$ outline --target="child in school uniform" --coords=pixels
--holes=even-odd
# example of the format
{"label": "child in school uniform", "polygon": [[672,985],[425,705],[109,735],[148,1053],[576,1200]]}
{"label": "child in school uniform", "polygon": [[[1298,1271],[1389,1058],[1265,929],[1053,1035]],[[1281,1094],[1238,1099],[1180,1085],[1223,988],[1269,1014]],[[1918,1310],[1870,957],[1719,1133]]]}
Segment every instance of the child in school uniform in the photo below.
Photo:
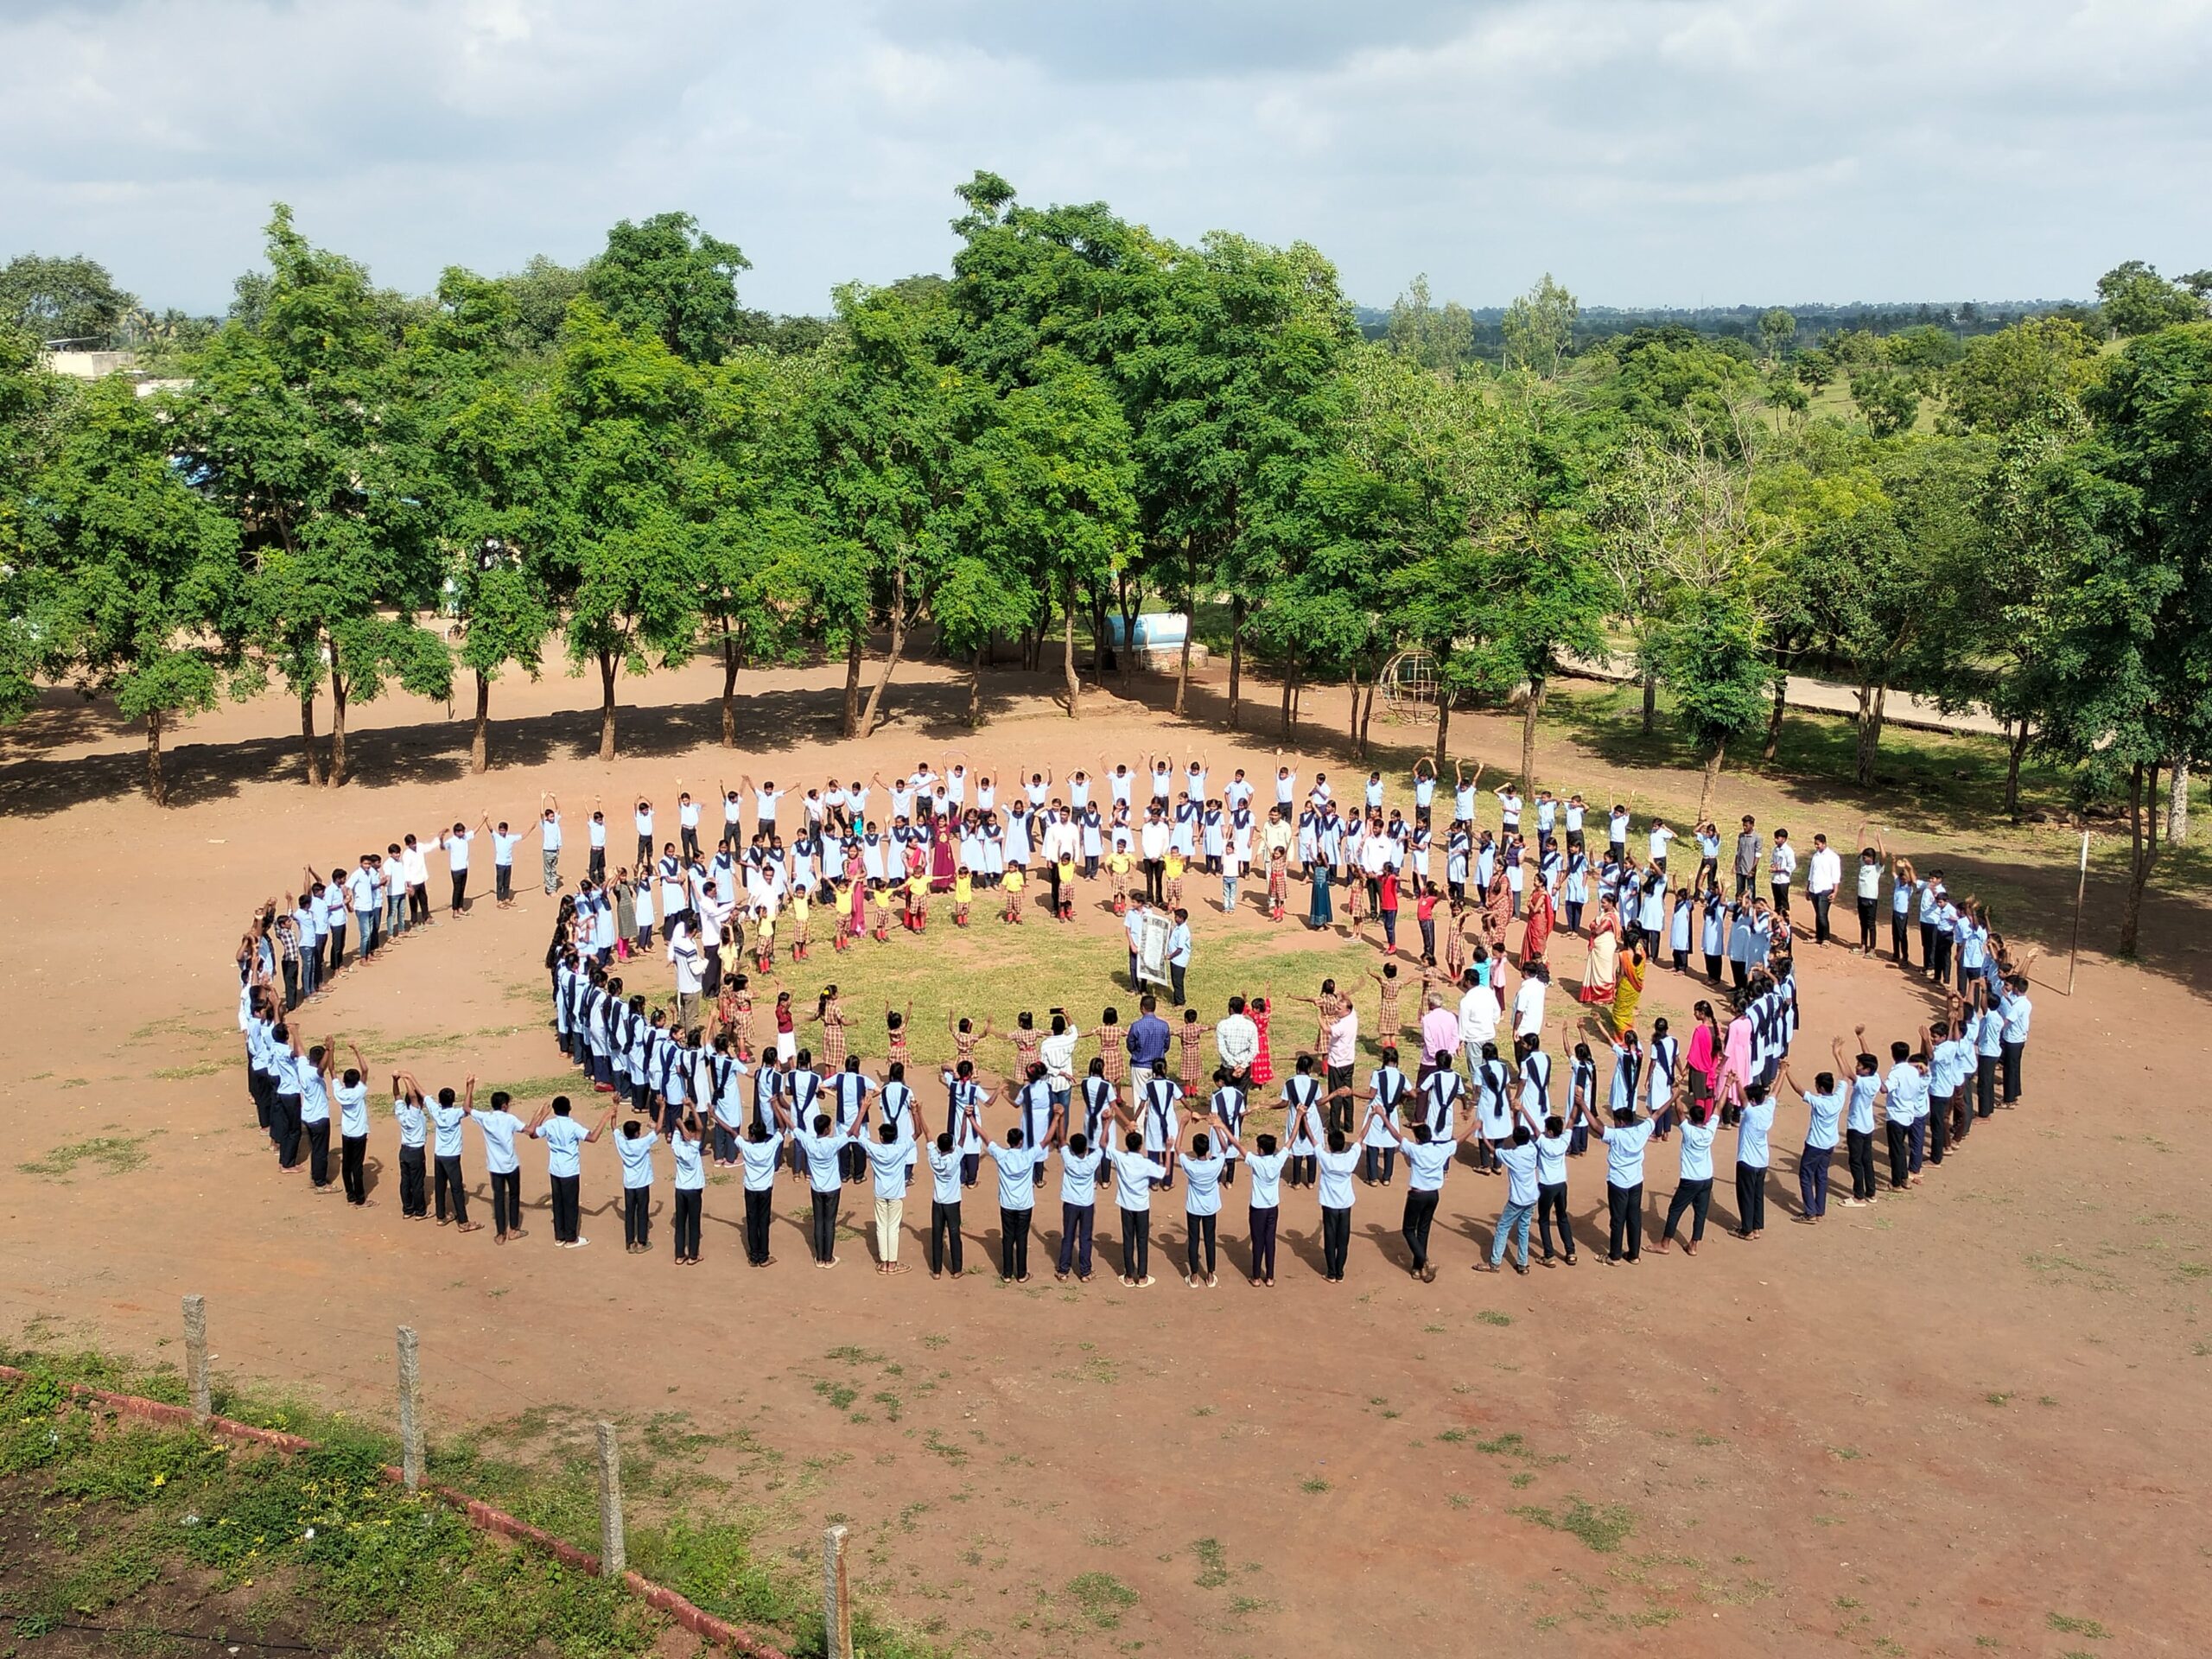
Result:
{"label": "child in school uniform", "polygon": [[973,878],[969,869],[963,866],[955,875],[953,890],[953,921],[955,925],[963,929],[969,925],[970,906],[972,902]]}
{"label": "child in school uniform", "polygon": [[1118,917],[1126,914],[1132,859],[1126,847],[1117,840],[1114,850],[1108,859],[1107,867],[1109,878],[1113,913]]}
{"label": "child in school uniform", "polygon": [[790,900],[791,957],[794,963],[806,959],[810,940],[810,900],[804,887],[794,889]]}
{"label": "child in school uniform", "polygon": [[1008,924],[1020,925],[1023,922],[1021,896],[1026,879],[1024,869],[1020,864],[1009,863],[1003,874],[1001,884],[1006,901],[1001,920]]}

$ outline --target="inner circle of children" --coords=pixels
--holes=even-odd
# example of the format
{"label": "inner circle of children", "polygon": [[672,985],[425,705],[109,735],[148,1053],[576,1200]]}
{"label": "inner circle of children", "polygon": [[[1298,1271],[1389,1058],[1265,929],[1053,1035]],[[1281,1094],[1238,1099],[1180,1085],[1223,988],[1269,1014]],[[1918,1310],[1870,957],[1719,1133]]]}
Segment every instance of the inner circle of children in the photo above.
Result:
{"label": "inner circle of children", "polygon": [[[634,861],[609,871],[613,825],[596,806],[588,819],[585,877],[564,893],[568,820],[550,796],[535,823],[479,821],[391,843],[262,909],[238,953],[251,1098],[284,1170],[365,1205],[372,1065],[352,1043],[311,1034],[304,1008],[333,976],[433,919],[429,858],[444,861],[453,919],[467,915],[471,865],[488,840],[497,902],[512,904],[515,862],[533,836],[558,916],[546,954],[558,1045],[580,1073],[575,1093],[532,1108],[391,1071],[402,1214],[472,1232],[463,1128],[480,1137],[498,1242],[523,1238],[521,1141],[543,1143],[554,1244],[578,1249],[587,1147],[611,1144],[628,1251],[649,1250],[661,1148],[672,1164],[674,1260],[696,1266],[708,1166],[741,1172],[747,1262],[773,1266],[772,1198],[782,1171],[810,1192],[813,1265],[835,1268],[844,1187],[869,1185],[876,1271],[899,1274],[906,1194],[924,1167],[931,1190],[925,1259],[931,1279],[963,1273],[964,1196],[995,1166],[1001,1276],[1027,1282],[1037,1198],[1056,1166],[1061,1211],[1053,1274],[1090,1281],[1100,1185],[1110,1180],[1121,1238],[1107,1264],[1125,1287],[1149,1287],[1152,1217],[1180,1198],[1185,1283],[1216,1286],[1220,1216],[1244,1171],[1250,1284],[1274,1287],[1285,1190],[1315,1193],[1323,1280],[1344,1282],[1355,1200],[1405,1179],[1399,1267],[1432,1282],[1433,1221],[1454,1165],[1504,1180],[1497,1223],[1475,1269],[1528,1268],[1576,1264],[1599,1230],[1593,1205],[1582,1241],[1568,1193],[1572,1161],[1594,1150],[1604,1160],[1605,1262],[1643,1259],[1650,1142],[1675,1142],[1678,1166],[1653,1253],[1700,1251],[1724,1132],[1734,1135],[1734,1236],[1763,1236],[1778,1113],[1803,1112],[1796,1220],[1825,1219],[1834,1154],[1844,1146],[1851,1208],[1878,1201],[1878,1133],[1891,1193],[1906,1193],[1962,1147],[1975,1122],[2018,1101],[2032,1012],[2025,972],[1980,906],[1860,830],[1852,866],[1818,834],[1803,863],[1786,828],[1694,826],[1694,859],[1663,818],[1636,825],[1624,805],[1592,817],[1582,797],[1495,789],[1497,827],[1477,823],[1482,770],[1414,768],[1408,821],[1373,772],[1354,801],[1280,763],[1268,806],[1242,768],[1214,794],[1203,755],[1000,781],[947,757],[904,777],[805,789],[787,842],[788,791],[745,777],[721,791],[720,830],[704,842],[701,802],[682,794],[670,841],[648,799],[633,805]],[[909,1058],[909,1015],[887,1009],[880,1075],[863,1068],[850,1015],[833,983],[804,1006],[760,988],[783,952],[806,961],[817,926],[840,951],[924,932],[937,904],[965,927],[979,899],[1002,925],[1073,917],[1077,886],[1104,879],[1127,925],[1134,1020],[1111,1008],[1087,1032],[1068,1010],[947,1020],[955,1060],[926,1079]],[[1279,924],[1302,881],[1308,928],[1380,935],[1373,991],[1325,980],[1310,998],[1312,1038],[1278,1062],[1286,1011],[1272,994],[1230,997],[1211,1025],[1188,1007],[1172,1025],[1137,976],[1152,914],[1167,925],[1144,970],[1179,1008],[1193,944],[1183,887],[1202,871],[1231,915],[1249,868],[1265,872],[1253,901]],[[1805,944],[1888,956],[1929,982],[1940,1016],[1885,1044],[1858,1025],[1800,1069],[1798,956]],[[1578,999],[1592,1041],[1560,1020],[1547,1049],[1548,949],[1561,928],[1587,942]],[[1705,983],[1688,1032],[1636,1018],[1647,974],[1660,963]],[[655,954],[673,969],[672,992],[655,997],[625,984]],[[1846,882],[1856,906],[1857,945],[1830,932]],[[1354,1077],[1363,1016],[1373,1022],[1378,1064]],[[1012,1050],[1000,1083],[977,1058],[991,1043]],[[1419,941],[1398,937],[1410,906]]]}

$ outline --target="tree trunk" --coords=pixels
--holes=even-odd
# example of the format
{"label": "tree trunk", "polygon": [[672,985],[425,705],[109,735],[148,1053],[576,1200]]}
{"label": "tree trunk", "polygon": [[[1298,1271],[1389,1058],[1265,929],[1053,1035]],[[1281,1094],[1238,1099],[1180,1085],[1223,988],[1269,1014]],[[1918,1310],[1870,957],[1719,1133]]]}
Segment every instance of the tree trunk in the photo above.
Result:
{"label": "tree trunk", "polygon": [[2186,845],[2189,835],[2190,791],[2191,778],[2191,761],[2188,756],[2176,756],[2171,763],[2165,837],[2171,846]]}
{"label": "tree trunk", "polygon": [[740,668],[740,656],[734,639],[726,633],[722,641],[724,679],[721,702],[721,742],[725,748],[734,748],[735,745],[734,689]]}
{"label": "tree trunk", "polygon": [[1349,670],[1349,703],[1348,732],[1351,745],[1355,754],[1363,755],[1364,751],[1360,741],[1359,711],[1360,702],[1360,683],[1357,665]]}
{"label": "tree trunk", "polygon": [[2133,957],[2138,950],[2142,901],[2159,852],[2157,791],[2159,766],[2138,762],[2131,769],[2129,811],[2131,835],[2130,869],[2118,950],[2123,957]]}
{"label": "tree trunk", "polygon": [[599,758],[603,762],[611,762],[616,758],[616,684],[620,664],[619,656],[602,651],[597,655],[602,684],[602,699]]}
{"label": "tree trunk", "polygon": [[1647,737],[1655,734],[1656,721],[1656,690],[1657,677],[1655,670],[1646,667],[1642,678],[1643,702],[1642,706],[1642,734]]}
{"label": "tree trunk", "polygon": [[2016,722],[2008,722],[2008,758],[2003,807],[2012,823],[2017,824],[2020,818],[2019,777],[2024,752],[2032,729],[2029,721],[2024,718]]}
{"label": "tree trunk", "polygon": [[1438,690],[1433,761],[1440,780],[1446,776],[1447,747],[1452,702],[1452,695],[1440,684]]}
{"label": "tree trunk", "polygon": [[346,778],[346,694],[342,678],[334,664],[331,687],[333,714],[329,781],[334,787],[343,785]]}
{"label": "tree trunk", "polygon": [[1294,696],[1297,672],[1297,663],[1294,658],[1285,665],[1281,692],[1281,722],[1282,734],[1287,740],[1294,732]]}
{"label": "tree trunk", "polygon": [[1702,823],[1710,820],[1713,804],[1716,795],[1724,763],[1726,748],[1725,743],[1717,743],[1705,761],[1697,821]]}
{"label": "tree trunk", "polygon": [[1783,728],[1786,706],[1786,677],[1777,675],[1773,681],[1770,717],[1760,754],[1761,762],[1771,762],[1775,758]]}
{"label": "tree trunk", "polygon": [[890,630],[887,652],[880,677],[870,691],[860,721],[857,735],[866,737],[874,732],[884,696],[906,643],[906,573],[903,565],[894,570],[889,615]]}
{"label": "tree trunk", "polygon": [[1135,627],[1142,601],[1142,586],[1124,575],[1119,580],[1118,610],[1123,623],[1123,637],[1118,657],[1119,675],[1125,691],[1130,681],[1133,660],[1136,653]]}
{"label": "tree trunk", "polygon": [[164,713],[159,709],[149,710],[145,716],[146,735],[146,785],[149,798],[157,808],[168,805],[168,791],[162,767],[162,741],[165,720]]}
{"label": "tree trunk", "polygon": [[1856,726],[1857,735],[1855,765],[1856,779],[1862,787],[1874,785],[1879,741],[1884,724],[1886,689],[1885,683],[1867,681],[1859,687]]}
{"label": "tree trunk", "polygon": [[325,781],[315,743],[314,697],[310,695],[300,698],[301,723],[305,761],[305,780],[309,786],[321,786]]}
{"label": "tree trunk", "polygon": [[1228,725],[1232,731],[1239,728],[1243,665],[1243,636],[1247,611],[1245,598],[1241,592],[1232,596],[1230,644],[1228,688]]}
{"label": "tree trunk", "polygon": [[841,715],[841,736],[849,740],[858,734],[861,699],[861,667],[865,632],[864,627],[855,627],[849,639],[847,652],[847,669]]}
{"label": "tree trunk", "polygon": [[1359,744],[1363,756],[1368,752],[1372,714],[1379,682],[1377,677],[1370,677],[1365,692],[1360,717]]}
{"label": "tree trunk", "polygon": [[1071,719],[1079,718],[1080,683],[1076,658],[1076,627],[1077,608],[1074,579],[1070,576],[1063,624],[1064,674],[1068,700],[1068,712]]}
{"label": "tree trunk", "polygon": [[1542,676],[1532,676],[1529,681],[1524,704],[1522,739],[1522,789],[1526,798],[1533,802],[1536,791],[1535,758],[1538,723],[1547,690],[1547,681]]}
{"label": "tree trunk", "polygon": [[983,724],[982,687],[986,648],[980,647],[973,653],[969,680],[969,696],[966,719],[969,729],[978,728]]}
{"label": "tree trunk", "polygon": [[1107,639],[1107,603],[1103,589],[1094,584],[1090,590],[1090,621],[1093,640],[1093,660],[1091,683],[1094,689],[1103,691],[1108,652]]}
{"label": "tree trunk", "polygon": [[475,706],[470,754],[470,766],[473,773],[481,774],[488,769],[488,722],[489,679],[483,671],[475,671]]}

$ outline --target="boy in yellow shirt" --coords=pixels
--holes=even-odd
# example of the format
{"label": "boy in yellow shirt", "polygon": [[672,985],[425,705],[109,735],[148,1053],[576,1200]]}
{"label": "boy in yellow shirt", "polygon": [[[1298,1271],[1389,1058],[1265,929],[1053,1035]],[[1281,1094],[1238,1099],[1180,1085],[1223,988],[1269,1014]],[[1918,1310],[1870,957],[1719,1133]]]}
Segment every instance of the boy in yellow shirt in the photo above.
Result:
{"label": "boy in yellow shirt", "polygon": [[1117,845],[1108,859],[1108,868],[1111,883],[1112,907],[1115,916],[1125,915],[1128,902],[1128,880],[1133,863],[1129,853]]}
{"label": "boy in yellow shirt", "polygon": [[1010,864],[1003,874],[1001,887],[1006,897],[1006,906],[1002,918],[1007,924],[1020,925],[1023,922],[1021,909],[1021,895],[1026,879],[1022,867]]}

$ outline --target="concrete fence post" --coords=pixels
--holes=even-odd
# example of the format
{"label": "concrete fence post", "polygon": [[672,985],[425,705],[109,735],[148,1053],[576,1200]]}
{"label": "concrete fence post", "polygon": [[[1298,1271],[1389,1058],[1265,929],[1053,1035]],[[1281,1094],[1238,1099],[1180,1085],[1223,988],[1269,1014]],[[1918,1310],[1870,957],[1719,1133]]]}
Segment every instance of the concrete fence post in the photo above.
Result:
{"label": "concrete fence post", "polygon": [[397,1329],[400,1435],[402,1442],[402,1466],[404,1485],[410,1491],[418,1489],[422,1479],[424,1459],[421,1414],[419,1406],[419,1365],[417,1336],[413,1327],[402,1325]]}
{"label": "concrete fence post", "polygon": [[848,1529],[840,1523],[826,1529],[823,1542],[823,1578],[825,1649],[830,1659],[853,1659],[853,1645],[846,1555]]}
{"label": "concrete fence post", "polygon": [[613,1423],[603,1421],[597,1424],[602,1577],[620,1580],[626,1567],[617,1430]]}
{"label": "concrete fence post", "polygon": [[185,1336],[185,1373],[189,1407],[196,1421],[204,1423],[212,1414],[212,1397],[207,1361],[205,1300],[200,1294],[190,1294],[181,1299]]}

